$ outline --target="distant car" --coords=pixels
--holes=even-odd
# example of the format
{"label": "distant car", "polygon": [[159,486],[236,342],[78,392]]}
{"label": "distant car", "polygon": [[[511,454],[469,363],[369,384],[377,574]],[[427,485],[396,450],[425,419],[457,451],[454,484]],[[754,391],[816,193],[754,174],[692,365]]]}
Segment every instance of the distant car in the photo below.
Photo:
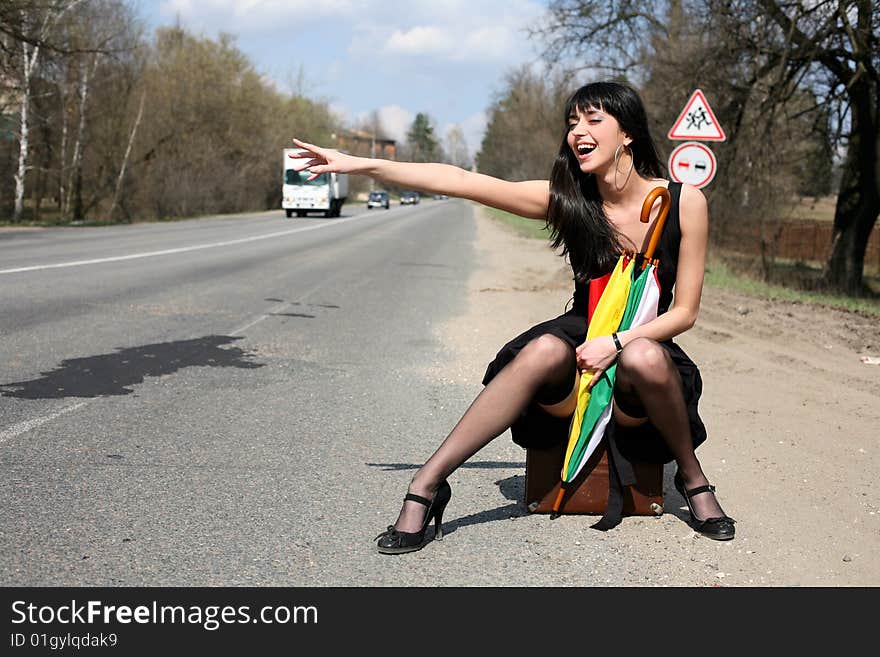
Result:
{"label": "distant car", "polygon": [[449,198],[448,195],[444,194],[434,194],[433,197],[436,200],[446,200]]}
{"label": "distant car", "polygon": [[413,191],[407,191],[402,193],[400,200],[400,205],[414,205],[419,203],[420,197],[418,193]]}
{"label": "distant car", "polygon": [[383,207],[386,209],[390,209],[390,197],[387,191],[374,190],[370,192],[367,202],[367,209],[371,209],[374,207]]}

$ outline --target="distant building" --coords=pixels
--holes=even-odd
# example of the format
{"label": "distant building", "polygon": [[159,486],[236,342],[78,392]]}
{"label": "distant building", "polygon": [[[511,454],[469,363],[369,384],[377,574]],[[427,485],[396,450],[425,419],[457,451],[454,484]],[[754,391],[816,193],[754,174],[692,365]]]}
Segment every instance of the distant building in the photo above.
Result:
{"label": "distant building", "polygon": [[337,149],[345,151],[354,155],[396,160],[396,140],[375,137],[371,132],[360,130],[344,130],[337,132],[334,136]]}

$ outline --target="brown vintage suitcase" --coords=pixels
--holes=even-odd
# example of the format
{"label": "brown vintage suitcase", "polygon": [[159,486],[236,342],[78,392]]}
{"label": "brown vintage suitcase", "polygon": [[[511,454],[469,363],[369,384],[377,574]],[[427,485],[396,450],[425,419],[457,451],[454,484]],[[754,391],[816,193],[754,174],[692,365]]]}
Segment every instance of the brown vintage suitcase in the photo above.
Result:
{"label": "brown vintage suitcase", "polygon": [[[560,514],[604,514],[609,497],[609,469],[605,443],[603,442],[585,465],[578,477],[568,486],[560,510]],[[528,449],[526,460],[525,504],[532,513],[550,513],[560,487],[560,474],[565,454],[566,445],[563,441],[559,446],[549,449]],[[632,463],[637,483],[623,488],[623,515],[661,515],[663,511],[663,464]]]}

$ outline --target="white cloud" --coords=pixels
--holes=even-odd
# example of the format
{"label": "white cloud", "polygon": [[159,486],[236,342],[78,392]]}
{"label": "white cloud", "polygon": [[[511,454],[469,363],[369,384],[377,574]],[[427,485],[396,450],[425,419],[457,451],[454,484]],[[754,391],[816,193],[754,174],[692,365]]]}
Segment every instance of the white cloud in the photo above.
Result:
{"label": "white cloud", "polygon": [[338,101],[330,101],[328,105],[330,112],[343,123],[349,123],[351,120],[352,114],[348,106]]}
{"label": "white cloud", "polygon": [[479,150],[487,127],[487,116],[485,112],[478,112],[466,118],[459,124],[463,132],[472,156],[476,154]]}
{"label": "white cloud", "polygon": [[397,140],[401,144],[405,142],[407,133],[415,118],[415,114],[404,108],[398,105],[388,105],[380,108],[377,112],[380,124],[390,138]]}
{"label": "white cloud", "polygon": [[431,26],[418,26],[405,31],[397,30],[392,33],[383,44],[381,51],[386,56],[427,56],[453,61],[500,60],[509,58],[519,47],[512,28],[500,26],[483,27],[463,32],[459,28]]}
{"label": "white cloud", "polygon": [[462,55],[466,53],[469,58],[494,58],[499,59],[508,57],[519,49],[523,37],[518,36],[511,27],[491,26],[474,30],[464,35],[457,51]]}
{"label": "white cloud", "polygon": [[487,116],[485,112],[478,112],[464,119],[463,121],[454,123],[445,123],[440,131],[442,135],[447,136],[450,130],[457,126],[461,129],[465,139],[469,154],[472,158],[479,151],[487,126]]}
{"label": "white cloud", "polygon": [[255,57],[258,68],[280,82],[279,87],[329,98],[334,112],[344,115],[351,124],[361,123],[361,114],[375,108],[388,135],[402,143],[417,111],[426,111],[444,127],[451,121],[460,124],[472,154],[478,152],[486,126],[486,113],[476,111],[488,105],[488,94],[510,68],[536,59],[536,43],[527,37],[526,28],[536,24],[547,8],[544,0],[160,0],[158,12],[166,23],[178,20],[188,29],[209,34],[223,32],[238,35],[241,49]]}
{"label": "white cloud", "polygon": [[220,31],[242,35],[252,34],[270,28],[283,29],[295,32],[298,27],[333,16],[345,18],[363,5],[352,0],[275,0],[164,0],[160,5],[160,15],[169,19],[180,19],[183,24],[207,31]]}
{"label": "white cloud", "polygon": [[360,20],[352,23],[354,34],[349,46],[349,53],[356,56],[374,58],[378,55],[389,65],[399,68],[407,57],[419,58],[419,66],[426,60],[471,63],[490,63],[494,65],[509,61],[521,61],[532,56],[533,43],[527,39],[525,29],[535,23],[546,9],[538,0],[482,0],[478,2],[459,0],[435,1],[415,0],[409,3],[392,1],[373,5],[373,9]]}
{"label": "white cloud", "polygon": [[455,48],[455,40],[442,29],[431,26],[418,26],[406,31],[396,30],[385,43],[383,49],[387,54],[418,55],[444,54]]}
{"label": "white cloud", "polygon": [[[188,28],[208,33],[225,32],[245,38],[252,37],[261,38],[271,33],[286,42],[307,43],[314,34],[332,30],[347,43],[349,53],[359,57],[398,59],[409,56],[422,56],[457,62],[501,61],[512,58],[521,60],[524,54],[532,51],[523,29],[534,24],[546,8],[541,0],[381,0],[161,0],[158,13],[167,21],[178,20]],[[346,48],[336,43],[331,46],[341,52]]]}

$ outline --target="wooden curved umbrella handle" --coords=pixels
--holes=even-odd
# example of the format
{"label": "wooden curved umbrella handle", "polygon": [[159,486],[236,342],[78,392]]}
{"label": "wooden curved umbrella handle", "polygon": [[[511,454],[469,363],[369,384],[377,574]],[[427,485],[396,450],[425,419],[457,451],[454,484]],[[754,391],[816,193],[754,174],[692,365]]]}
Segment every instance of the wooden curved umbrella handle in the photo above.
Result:
{"label": "wooden curved umbrella handle", "polygon": [[647,248],[643,254],[646,260],[651,260],[660,238],[671,204],[671,197],[668,189],[661,187],[656,187],[650,191],[646,197],[641,210],[640,221],[643,223],[647,223],[649,219],[651,210],[658,197],[661,199],[660,209],[652,230],[651,237]]}

